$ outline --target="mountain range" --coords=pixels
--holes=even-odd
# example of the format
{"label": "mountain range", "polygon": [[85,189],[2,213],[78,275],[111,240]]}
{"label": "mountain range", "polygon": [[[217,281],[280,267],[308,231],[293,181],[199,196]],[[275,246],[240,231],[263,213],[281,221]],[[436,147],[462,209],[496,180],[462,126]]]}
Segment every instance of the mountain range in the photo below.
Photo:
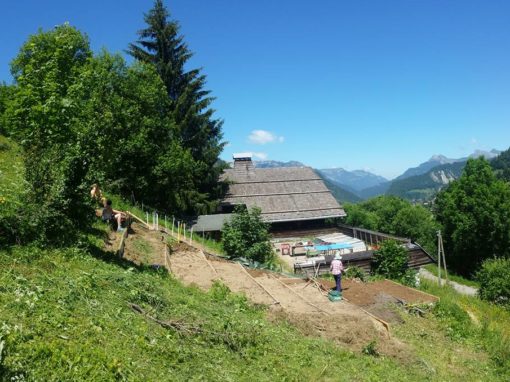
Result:
{"label": "mountain range", "polygon": [[[355,203],[365,199],[385,194],[394,195],[413,201],[426,201],[432,199],[439,190],[460,176],[468,159],[482,156],[489,160],[496,158],[502,152],[494,149],[489,151],[477,150],[467,157],[455,159],[446,157],[442,155],[433,155],[429,160],[407,170],[392,180],[387,179],[364,170],[349,171],[342,168],[316,169],[316,171],[338,201]],[[294,167],[306,166],[302,163],[295,161],[283,162],[267,160],[263,161],[255,161],[255,166],[268,168],[277,167]]]}

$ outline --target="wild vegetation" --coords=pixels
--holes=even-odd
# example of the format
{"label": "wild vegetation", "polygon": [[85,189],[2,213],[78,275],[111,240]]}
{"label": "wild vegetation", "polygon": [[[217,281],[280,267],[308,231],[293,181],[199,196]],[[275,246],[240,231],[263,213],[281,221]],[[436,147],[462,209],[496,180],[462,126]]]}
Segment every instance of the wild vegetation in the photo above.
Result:
{"label": "wild vegetation", "polygon": [[413,205],[409,202],[395,196],[380,196],[358,204],[345,204],[344,207],[347,215],[343,222],[349,225],[368,229],[408,238],[424,246],[429,252],[433,253],[435,247],[436,233],[439,227],[432,213],[424,207],[420,205]]}
{"label": "wild vegetation", "polygon": [[16,235],[26,241],[36,240],[54,243],[64,239],[71,241],[77,239],[63,234],[70,226],[84,228],[90,226],[91,207],[86,190],[95,182],[130,199],[166,209],[177,215],[205,212],[213,208],[222,186],[218,180],[222,167],[218,157],[222,147],[221,121],[214,119],[209,92],[204,90],[205,76],[198,70],[185,71],[184,67],[191,55],[179,32],[178,23],[168,20],[168,15],[160,0],[146,17],[148,28],[140,32],[141,40],[131,45],[130,50],[137,60],[129,66],[120,55],[104,51],[94,55],[85,34],[66,23],[48,31],[41,31],[29,37],[12,63],[15,86],[0,86],[1,129],[22,145],[27,192],[23,197],[24,209],[30,210],[30,221],[20,225],[31,229],[20,229]]}

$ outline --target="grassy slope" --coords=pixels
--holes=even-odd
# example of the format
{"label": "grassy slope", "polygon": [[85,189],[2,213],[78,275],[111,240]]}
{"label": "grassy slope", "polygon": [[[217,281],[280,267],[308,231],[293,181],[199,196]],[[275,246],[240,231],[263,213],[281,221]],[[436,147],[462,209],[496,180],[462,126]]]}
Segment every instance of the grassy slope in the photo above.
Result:
{"label": "grassy slope", "polygon": [[[423,287],[440,295],[447,306],[455,303],[463,306],[459,317],[465,320],[466,309],[488,325],[485,330],[461,320],[462,328],[469,328],[466,335],[455,325],[448,310],[439,311],[424,318],[404,315],[405,323],[394,327],[394,334],[409,344],[409,359],[405,361],[353,353],[326,340],[309,338],[284,322],[268,322],[264,311],[248,304],[244,297],[232,294],[219,284],[206,294],[197,289],[185,287],[170,275],[115,260],[113,255],[102,250],[103,225],[95,227],[97,232],[84,237],[80,248],[45,250],[32,247],[16,247],[0,253],[0,343],[4,343],[0,356],[0,381],[24,376],[26,380],[159,380],[262,380],[366,380],[370,381],[387,380],[508,380],[508,356],[501,338],[508,334],[510,318],[508,313],[478,300],[458,299],[446,289],[435,291],[433,285]],[[190,335],[165,328],[135,312],[128,306],[130,302],[141,306],[154,317],[199,326],[204,332]],[[20,177],[11,171],[9,177],[0,178],[0,190],[10,181],[12,190],[20,190]],[[0,156],[0,171],[5,161]]]}
{"label": "grassy slope", "polygon": [[[305,338],[286,323],[272,324],[265,319],[263,311],[250,306],[242,296],[232,294],[219,285],[208,293],[183,286],[166,273],[134,268],[129,264],[116,262],[113,257],[96,249],[93,257],[89,252],[75,249],[46,251],[26,247],[0,253],[0,335],[5,343],[1,366],[5,379],[22,374],[30,380],[114,380],[118,379],[143,380],[292,380],[334,379],[349,379],[359,375],[359,380],[371,380],[378,374],[394,380],[414,380],[425,377],[418,368],[407,368],[393,360],[352,354],[324,340]],[[188,335],[164,328],[128,308],[128,302],[139,304],[152,315],[162,320],[178,320],[183,323],[201,326],[205,333]]]}

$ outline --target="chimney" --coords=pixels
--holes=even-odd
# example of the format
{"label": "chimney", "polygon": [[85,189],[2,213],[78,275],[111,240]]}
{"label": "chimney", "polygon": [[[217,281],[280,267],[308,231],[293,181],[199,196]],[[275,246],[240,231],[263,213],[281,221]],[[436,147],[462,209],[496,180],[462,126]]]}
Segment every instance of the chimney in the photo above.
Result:
{"label": "chimney", "polygon": [[248,173],[253,171],[252,153],[248,152],[244,153],[237,153],[233,154],[234,164],[234,171],[240,173]]}

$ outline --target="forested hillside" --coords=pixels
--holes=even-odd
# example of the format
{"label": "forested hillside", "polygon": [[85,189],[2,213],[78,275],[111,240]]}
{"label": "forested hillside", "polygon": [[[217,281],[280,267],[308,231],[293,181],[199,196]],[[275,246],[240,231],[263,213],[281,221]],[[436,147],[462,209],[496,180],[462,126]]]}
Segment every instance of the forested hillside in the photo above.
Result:
{"label": "forested hillside", "polygon": [[495,170],[497,175],[501,178],[507,181],[510,181],[510,147],[508,150],[504,151],[497,157],[491,161],[491,167]]}
{"label": "forested hillside", "polygon": [[396,179],[391,182],[386,194],[398,196],[408,200],[419,201],[429,201],[434,198],[438,191],[460,176],[465,165],[465,162],[454,162],[456,163],[446,164],[435,167],[420,175],[411,176],[399,179]]}

